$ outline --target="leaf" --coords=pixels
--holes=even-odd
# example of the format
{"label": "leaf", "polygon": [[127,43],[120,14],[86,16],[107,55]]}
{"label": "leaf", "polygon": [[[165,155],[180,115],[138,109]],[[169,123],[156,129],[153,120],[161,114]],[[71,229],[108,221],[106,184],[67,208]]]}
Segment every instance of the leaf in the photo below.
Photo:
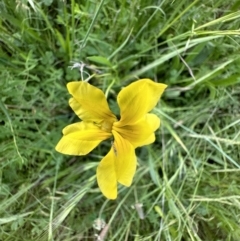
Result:
{"label": "leaf", "polygon": [[100,64],[105,65],[109,67],[112,67],[112,63],[106,58],[101,56],[89,56],[91,57],[87,57],[87,59],[93,62]]}
{"label": "leaf", "polygon": [[232,85],[236,85],[234,84],[240,83],[240,76],[238,75],[233,75],[229,77],[224,79],[212,80],[211,83],[215,86],[222,86],[226,87]]}

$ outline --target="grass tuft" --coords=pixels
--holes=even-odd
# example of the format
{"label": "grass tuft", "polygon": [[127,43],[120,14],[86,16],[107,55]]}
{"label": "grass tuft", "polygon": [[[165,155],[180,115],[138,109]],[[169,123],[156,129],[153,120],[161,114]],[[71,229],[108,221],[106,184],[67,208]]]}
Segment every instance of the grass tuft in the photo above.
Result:
{"label": "grass tuft", "polygon": [[[24,1],[2,0],[0,6],[0,154],[0,240],[9,241],[35,240],[42,241],[108,240],[191,241],[239,241],[240,185],[240,140],[239,119],[240,88],[239,49],[240,21],[239,0],[230,1],[214,0],[208,2],[183,0],[179,1],[122,0],[116,1],[70,1],[32,0]],[[115,102],[118,91],[133,80],[146,77],[169,85],[160,103],[153,111],[161,118],[161,128],[156,133],[156,142],[152,145],[137,149],[138,167],[131,188],[119,187],[119,198],[115,201],[105,200],[96,184],[96,166],[110,148],[110,143],[105,142],[88,155],[83,157],[65,156],[56,152],[54,148],[60,138],[63,127],[78,120],[68,105],[69,96],[66,89],[66,82],[83,78],[91,78],[92,84],[104,90],[112,109],[118,113]]]}

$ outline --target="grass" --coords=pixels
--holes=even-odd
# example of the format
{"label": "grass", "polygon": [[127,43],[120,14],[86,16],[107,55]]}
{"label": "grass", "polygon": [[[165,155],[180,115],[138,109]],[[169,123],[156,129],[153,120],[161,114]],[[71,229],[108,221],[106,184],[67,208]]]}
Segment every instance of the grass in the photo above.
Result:
{"label": "grass", "polygon": [[[239,0],[228,2],[221,0],[203,1],[152,1],[148,0],[118,1],[53,1],[49,0],[37,1],[4,1],[0,2],[0,129],[0,240],[9,241],[48,240],[60,241],[95,240],[98,234],[104,240],[199,241],[239,241],[240,185],[240,132],[239,127],[240,91],[239,46],[240,24]],[[54,147],[60,138],[63,126],[78,121],[68,104],[67,82],[87,77],[93,75],[91,82],[106,92],[112,109],[116,110],[115,100],[119,90],[133,80],[145,77],[165,83],[169,86],[160,103],[153,111],[161,118],[161,128],[156,133],[156,142],[152,145],[137,149],[138,168],[131,188],[120,187],[119,198],[114,201],[108,201],[101,194],[96,184],[96,166],[109,149],[110,143],[105,142],[88,155],[83,157],[65,156],[55,151]],[[107,224],[101,232],[95,227],[103,222]]]}

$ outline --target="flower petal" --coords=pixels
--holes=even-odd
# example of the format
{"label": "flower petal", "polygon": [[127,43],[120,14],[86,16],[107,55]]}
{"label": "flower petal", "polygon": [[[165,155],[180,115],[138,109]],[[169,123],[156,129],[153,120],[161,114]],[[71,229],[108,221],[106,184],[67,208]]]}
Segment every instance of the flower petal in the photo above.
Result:
{"label": "flower petal", "polygon": [[121,118],[120,122],[124,125],[129,125],[133,124],[143,117],[147,113],[155,107],[158,101],[161,96],[167,85],[155,82],[149,79],[142,79],[132,83],[128,86],[122,89],[118,95],[117,99],[120,109]]}
{"label": "flower petal", "polygon": [[116,162],[115,158],[115,154],[113,148],[111,148],[111,149],[107,155],[103,158],[98,166],[97,171],[97,179],[98,185],[103,195],[109,199],[116,199],[117,195],[117,186],[116,167],[115,162]]}
{"label": "flower petal", "polygon": [[122,137],[120,134],[113,130],[114,139],[113,150],[115,155],[116,171],[117,181],[123,185],[127,186],[131,185],[134,174],[135,174],[137,161],[134,148],[130,142]]}
{"label": "flower petal", "polygon": [[103,120],[115,121],[117,119],[116,118],[112,113],[109,108],[107,101],[103,92],[99,89],[94,86],[89,84],[89,83],[82,81],[78,81],[80,82],[68,82],[67,86],[69,93],[74,97],[69,100],[69,104],[74,111],[79,117],[81,119],[84,121],[90,121],[98,123]]}
{"label": "flower petal", "polygon": [[55,149],[59,152],[70,155],[85,155],[87,154],[92,150],[102,141],[111,137],[112,134],[108,132],[105,132],[95,125],[91,123],[83,122],[73,124],[69,125],[63,129],[63,136],[59,142],[58,143]]}
{"label": "flower petal", "polygon": [[155,142],[156,136],[155,138],[155,134],[151,134],[149,137],[142,142],[140,143],[142,144],[138,145],[138,147],[151,144],[151,143]]}
{"label": "flower petal", "polygon": [[155,141],[155,135],[153,134],[155,130],[159,128],[160,124],[160,119],[154,114],[146,114],[145,117],[141,119],[137,122],[131,125],[127,125],[123,126],[122,125],[121,121],[113,123],[113,129],[117,131],[123,138],[128,140],[135,148],[141,146],[148,144],[149,144]]}
{"label": "flower petal", "polygon": [[116,199],[117,195],[117,182],[121,183],[121,184],[126,186],[130,186],[134,175],[136,170],[136,158],[134,148],[129,141],[122,138],[117,132],[113,130],[113,134],[115,139],[112,147],[108,154],[103,158],[99,165],[97,169],[97,179],[99,187],[103,194],[105,196],[110,199]]}

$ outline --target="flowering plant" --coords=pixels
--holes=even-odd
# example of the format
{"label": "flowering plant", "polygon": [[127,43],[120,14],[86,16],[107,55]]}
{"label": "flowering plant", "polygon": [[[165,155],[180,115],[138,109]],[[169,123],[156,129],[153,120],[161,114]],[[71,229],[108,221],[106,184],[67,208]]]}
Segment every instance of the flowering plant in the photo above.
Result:
{"label": "flowering plant", "polygon": [[100,189],[105,197],[112,199],[116,199],[117,195],[117,184],[119,183],[126,186],[130,186],[136,170],[136,161],[135,148],[155,142],[155,136],[154,132],[160,127],[160,119],[154,114],[149,113],[156,105],[164,90],[167,86],[165,84],[157,83],[149,79],[141,79],[132,83],[120,91],[117,97],[117,102],[120,109],[120,120],[111,112],[104,94],[101,90],[84,81],[75,82],[71,82],[67,84],[68,91],[72,96],[69,101],[69,105],[82,121],[69,125],[63,129],[63,136],[56,147],[57,151],[65,154],[74,155],[86,155],[91,151],[101,142],[113,136],[114,140],[110,150],[106,156],[101,161],[97,169],[97,181]]}

